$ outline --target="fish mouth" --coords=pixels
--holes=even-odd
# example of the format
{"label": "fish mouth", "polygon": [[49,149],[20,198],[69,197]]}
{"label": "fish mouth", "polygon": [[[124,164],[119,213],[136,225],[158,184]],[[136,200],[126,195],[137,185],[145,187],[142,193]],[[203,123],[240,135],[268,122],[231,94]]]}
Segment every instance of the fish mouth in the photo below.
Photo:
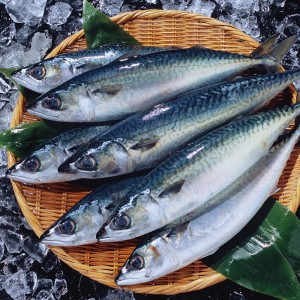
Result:
{"label": "fish mouth", "polygon": [[52,246],[72,246],[73,244],[60,241],[60,240],[52,236],[50,235],[52,235],[51,231],[55,230],[52,228],[47,230],[40,236],[39,241],[39,242]]}
{"label": "fish mouth", "polygon": [[11,75],[12,79],[16,81],[18,84],[23,86],[37,93],[41,93],[40,94],[44,93],[44,92],[39,85],[34,85],[28,81],[24,79],[24,75],[25,76],[20,70],[15,70]]}
{"label": "fish mouth", "polygon": [[138,283],[143,283],[142,278],[143,277],[139,277],[135,278],[134,277],[130,278],[126,277],[126,276],[121,270],[118,274],[115,279],[115,283],[120,286],[131,285],[140,284]]}
{"label": "fish mouth", "polygon": [[42,183],[42,181],[40,179],[36,178],[35,179],[29,178],[28,177],[15,174],[12,173],[16,171],[15,167],[12,167],[6,171],[5,176],[10,179],[12,180],[19,181],[24,183],[37,184]]}

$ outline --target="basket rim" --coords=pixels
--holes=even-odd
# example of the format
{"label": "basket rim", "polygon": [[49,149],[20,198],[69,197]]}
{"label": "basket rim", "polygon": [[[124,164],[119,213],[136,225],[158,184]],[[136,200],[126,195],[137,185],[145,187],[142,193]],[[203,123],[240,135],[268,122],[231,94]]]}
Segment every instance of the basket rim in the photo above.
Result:
{"label": "basket rim", "polygon": [[[204,15],[178,10],[160,10],[152,9],[150,10],[140,10],[122,13],[112,17],[111,20],[121,25],[123,25],[130,21],[138,19],[157,19],[163,17],[173,18],[176,17],[187,19],[198,19],[205,22],[211,26],[226,28],[227,31],[234,32],[234,35],[256,46],[259,45],[257,41],[233,26],[229,24]],[[209,278],[199,278],[187,284],[161,285],[145,286],[141,285],[132,287],[125,287],[125,289],[138,293],[159,294],[164,294],[168,295],[199,290],[227,279],[223,276],[215,271]],[[101,282],[94,275],[95,270],[91,266],[83,264],[75,259],[64,250],[63,247],[48,247],[63,261],[71,267],[82,274],[89,277],[94,280],[115,288],[117,286],[113,286],[104,278]],[[35,233],[39,236],[43,233],[39,220],[31,211],[27,205],[25,197],[22,193],[22,189],[20,184],[11,180],[12,185],[19,205],[25,217]],[[84,32],[81,30],[76,33],[68,37],[53,49],[45,58],[53,57],[78,41],[79,39],[84,38]],[[10,127],[14,127],[22,121],[22,115],[25,108],[25,100],[21,94],[14,110],[11,122]],[[9,167],[16,163],[16,158],[11,152],[7,153]],[[297,194],[299,199],[300,191],[300,184],[298,184]]]}

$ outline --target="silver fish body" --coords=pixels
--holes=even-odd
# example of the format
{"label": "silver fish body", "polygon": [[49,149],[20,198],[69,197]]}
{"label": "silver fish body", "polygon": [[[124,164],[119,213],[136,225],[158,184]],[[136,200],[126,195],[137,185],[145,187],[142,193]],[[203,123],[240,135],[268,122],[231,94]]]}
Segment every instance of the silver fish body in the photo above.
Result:
{"label": "silver fish body", "polygon": [[98,178],[109,177],[155,167],[179,148],[207,132],[214,129],[239,116],[250,112],[266,103],[300,77],[300,70],[298,70],[272,75],[249,77],[223,83],[189,92],[177,97],[173,100],[156,106],[147,110],[136,114],[120,122],[104,133],[98,135],[66,160],[59,168],[59,172],[72,174],[78,178]]}
{"label": "silver fish body", "polygon": [[170,224],[163,229],[158,231],[136,248],[128,260],[122,268],[116,280],[117,284],[122,285],[126,285],[137,284],[150,281],[175,271],[197,260],[207,256],[213,253],[220,247],[232,238],[251,220],[266,200],[276,189],[279,178],[284,168],[292,150],[300,135],[300,129],[299,127],[287,142],[271,149],[267,155],[262,158],[251,168],[227,188],[209,201],[204,208],[197,209],[188,215],[181,218]]}
{"label": "silver fish body", "polygon": [[75,246],[89,244],[97,242],[96,235],[99,228],[104,222],[110,214],[117,203],[130,189],[142,179],[141,175],[129,178],[121,179],[101,186],[83,198],[61,217],[51,226],[44,232],[40,239],[42,243],[53,246]]}
{"label": "silver fish body", "polygon": [[35,184],[44,183],[50,183],[74,180],[70,174],[62,174],[58,173],[58,166],[62,163],[81,146],[88,141],[100,133],[109,128],[108,126],[88,126],[90,127],[76,128],[72,129],[65,132],[52,139],[40,146],[30,155],[18,162],[6,171],[6,176],[9,178],[18,181]]}
{"label": "silver fish body", "polygon": [[226,125],[206,135],[175,154],[160,165],[144,178],[141,183],[128,193],[116,208],[97,234],[97,238],[101,241],[114,241],[130,239],[144,234],[159,228],[205,204],[208,200],[222,191],[267,153],[271,146],[291,121],[300,114],[300,104],[277,109],[268,112],[246,117]]}
{"label": "silver fish body", "polygon": [[277,65],[277,60],[269,56],[257,57],[257,58],[220,51],[216,51],[209,49],[195,47],[187,49],[163,51],[143,56],[131,57],[127,59],[113,62],[108,65],[87,72],[72,79],[39,97],[27,107],[29,113],[47,119],[59,121],[88,122],[98,122],[110,120],[120,120],[136,112],[153,106],[181,93],[200,87],[220,82],[250,67],[261,65],[268,65],[273,66]]}
{"label": "silver fish body", "polygon": [[46,59],[42,61],[16,71],[12,75],[12,79],[16,81],[19,84],[38,93],[45,93],[72,78],[92,69],[105,65],[123,56],[135,55],[137,51],[141,55],[152,53],[157,51],[161,51],[162,48],[154,47],[133,47],[127,46],[123,43],[116,43],[104,45],[96,49],[84,50],[58,55],[54,57]]}

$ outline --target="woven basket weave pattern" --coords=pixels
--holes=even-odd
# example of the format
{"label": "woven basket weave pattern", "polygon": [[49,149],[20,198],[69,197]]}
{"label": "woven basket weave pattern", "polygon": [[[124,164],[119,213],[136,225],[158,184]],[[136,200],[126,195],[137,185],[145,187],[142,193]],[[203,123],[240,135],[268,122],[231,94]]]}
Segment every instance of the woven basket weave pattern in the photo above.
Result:
{"label": "woven basket weave pattern", "polygon": [[[151,10],[126,13],[113,17],[113,21],[120,25],[144,45],[162,46],[177,45],[181,47],[188,47],[198,44],[218,50],[224,50],[244,54],[249,54],[258,46],[257,42],[232,26],[208,17],[180,11],[168,11]],[[87,189],[67,183],[53,184],[47,184],[36,186],[23,184],[12,181],[13,187],[22,212],[31,226],[38,236],[73,205],[89,192]],[[85,275],[104,284],[115,287],[114,278],[134,248],[138,240],[119,243],[100,243],[84,246],[62,248],[58,247],[49,247],[57,256],[73,268]],[[178,271],[147,284],[133,286],[129,288],[137,293],[160,294],[174,294],[201,289],[226,279],[198,261]],[[276,197],[294,212],[299,205],[299,198],[300,186],[298,181],[300,170],[299,148],[295,148],[279,183],[280,190]],[[61,53],[68,52],[86,48],[83,30],[66,39],[47,56],[51,57]],[[23,122],[31,122],[38,119],[25,112],[25,99],[21,96],[15,110],[11,124],[11,128]],[[295,90],[292,86],[289,90],[290,97],[283,99],[288,102],[295,101],[296,97]],[[8,153],[8,163],[10,167],[17,160],[12,154]],[[283,96],[279,96],[277,101],[282,101]]]}

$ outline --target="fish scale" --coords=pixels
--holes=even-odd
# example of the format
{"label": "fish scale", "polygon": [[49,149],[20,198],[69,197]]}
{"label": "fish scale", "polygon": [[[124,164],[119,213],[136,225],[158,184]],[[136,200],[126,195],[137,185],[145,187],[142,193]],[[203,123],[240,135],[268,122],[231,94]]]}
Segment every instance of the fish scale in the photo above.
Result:
{"label": "fish scale", "polygon": [[[172,156],[154,170],[129,192],[98,232],[97,238],[102,241],[117,241],[136,237],[159,228],[203,205],[212,197],[223,190],[266,154],[272,145],[292,120],[300,114],[300,103],[296,105],[282,108],[237,120],[218,129],[195,141],[188,146]],[[126,228],[121,226],[126,221]]]}
{"label": "fish scale", "polygon": [[[204,207],[200,207],[192,212],[169,224],[163,228],[155,232],[140,243],[122,268],[116,279],[116,283],[120,285],[135,284],[150,281],[174,271],[213,253],[220,247],[232,238],[247,224],[260,208],[268,197],[275,191],[278,181],[292,150],[300,135],[300,127],[298,127],[294,133],[285,141],[275,146],[252,167],[223,191],[208,201]],[[143,263],[136,268],[132,263],[135,259]]]}
{"label": "fish scale", "polygon": [[[280,74],[244,78],[189,92],[167,103],[158,105],[153,108],[137,114],[117,124],[104,134],[99,135],[89,142],[61,165],[59,171],[73,174],[77,178],[98,178],[117,175],[114,171],[110,174],[99,167],[94,170],[87,171],[76,167],[77,162],[88,156],[93,156],[99,166],[108,153],[103,145],[108,142],[112,144],[117,143],[122,146],[108,155],[115,156],[118,152],[124,155],[122,162],[127,162],[128,169],[119,167],[118,174],[123,174],[154,167],[165,159],[175,150],[194,139],[242,114],[246,114],[256,109],[266,103],[282,90],[289,86],[292,82],[300,77],[300,69]],[[133,145],[141,145],[139,149]]]}
{"label": "fish scale", "polygon": [[[28,111],[33,114],[50,120],[76,121],[80,122],[87,121],[97,121],[118,120],[136,112],[167,100],[172,97],[196,88],[220,82],[250,67],[261,65],[277,66],[277,61],[273,57],[265,56],[256,58],[222,51],[218,51],[196,47],[187,49],[163,51],[143,56],[132,57],[119,61],[115,61],[105,66],[91,70],[66,82],[66,83],[39,97],[28,107]],[[48,99],[57,99],[58,106],[54,109],[46,105]],[[78,108],[84,106],[84,111]]]}

